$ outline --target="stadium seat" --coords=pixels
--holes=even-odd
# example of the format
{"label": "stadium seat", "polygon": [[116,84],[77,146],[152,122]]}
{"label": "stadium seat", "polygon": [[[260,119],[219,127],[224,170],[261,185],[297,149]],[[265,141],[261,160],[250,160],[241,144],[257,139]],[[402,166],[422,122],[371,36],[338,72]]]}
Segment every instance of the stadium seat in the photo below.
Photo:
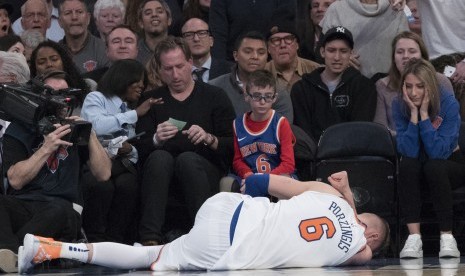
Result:
{"label": "stadium seat", "polygon": [[328,183],[327,178],[333,173],[344,170],[348,172],[350,183],[358,213],[369,212],[377,214],[386,219],[391,227],[391,240],[396,242],[391,243],[390,253],[397,255],[399,243],[399,228],[397,190],[397,154],[392,136],[385,126],[371,122],[346,122],[329,127],[321,136],[318,145],[315,170],[316,180]]}

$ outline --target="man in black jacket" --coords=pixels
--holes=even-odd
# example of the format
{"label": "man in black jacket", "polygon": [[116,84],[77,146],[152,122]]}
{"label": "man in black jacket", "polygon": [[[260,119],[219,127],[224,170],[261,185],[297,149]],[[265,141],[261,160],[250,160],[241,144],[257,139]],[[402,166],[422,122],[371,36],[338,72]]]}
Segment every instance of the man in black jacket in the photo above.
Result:
{"label": "man in black jacket", "polygon": [[309,74],[305,74],[302,79],[295,84],[290,92],[294,110],[294,124],[299,126],[311,136],[317,142],[322,132],[330,126],[338,123],[352,121],[372,121],[376,110],[377,95],[375,86],[372,81],[365,77],[357,70],[349,65],[354,43],[351,32],[342,26],[329,29],[322,39],[320,51],[326,66],[318,69]]}

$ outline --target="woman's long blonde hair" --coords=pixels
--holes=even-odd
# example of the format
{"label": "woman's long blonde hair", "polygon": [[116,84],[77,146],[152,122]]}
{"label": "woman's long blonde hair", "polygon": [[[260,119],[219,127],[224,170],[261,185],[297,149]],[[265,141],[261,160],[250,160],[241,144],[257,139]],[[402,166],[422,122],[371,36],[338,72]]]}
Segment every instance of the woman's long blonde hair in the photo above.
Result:
{"label": "woman's long blonde hair", "polygon": [[430,101],[429,105],[428,112],[430,119],[434,119],[438,114],[440,110],[440,90],[438,81],[436,76],[436,72],[434,68],[430,62],[424,59],[411,59],[407,63],[401,76],[400,82],[403,87],[406,76],[410,74],[414,75],[424,83],[425,91],[429,97]]}

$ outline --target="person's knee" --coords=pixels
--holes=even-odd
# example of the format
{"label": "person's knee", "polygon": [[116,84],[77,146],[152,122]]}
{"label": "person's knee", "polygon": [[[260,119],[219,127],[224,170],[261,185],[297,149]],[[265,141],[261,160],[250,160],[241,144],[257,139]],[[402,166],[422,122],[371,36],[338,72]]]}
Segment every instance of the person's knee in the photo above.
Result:
{"label": "person's knee", "polygon": [[164,150],[154,150],[149,156],[145,162],[144,166],[144,170],[149,170],[162,166],[169,166],[173,164],[174,160],[172,154]]}
{"label": "person's knee", "polygon": [[193,169],[196,170],[198,169],[198,166],[201,166],[203,158],[198,154],[197,153],[188,151],[189,152],[184,152],[179,155],[176,159],[176,163],[175,165],[176,171],[180,172],[181,171],[189,171]]}
{"label": "person's knee", "polygon": [[117,179],[115,179],[115,187],[116,193],[123,194],[129,196],[133,196],[137,195],[139,187],[137,181],[137,176],[129,172],[119,175]]}
{"label": "person's knee", "polygon": [[425,176],[429,177],[433,177],[443,175],[443,174],[446,170],[446,168],[445,164],[446,160],[434,159],[430,159],[426,161],[425,162],[423,166],[423,172]]}

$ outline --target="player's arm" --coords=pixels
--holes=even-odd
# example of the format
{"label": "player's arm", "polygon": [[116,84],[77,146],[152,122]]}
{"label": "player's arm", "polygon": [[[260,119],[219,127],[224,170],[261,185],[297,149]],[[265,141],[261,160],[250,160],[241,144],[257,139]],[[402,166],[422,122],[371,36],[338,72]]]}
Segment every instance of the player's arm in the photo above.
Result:
{"label": "player's arm", "polygon": [[363,249],[362,249],[353,256],[346,261],[342,264],[340,265],[362,265],[366,263],[372,259],[372,253],[371,248],[367,245],[365,245]]}
{"label": "player's arm", "polygon": [[332,187],[342,194],[343,198],[347,201],[354,211],[356,211],[355,204],[353,197],[353,194],[351,190],[349,185],[348,176],[346,171],[342,171],[333,174],[328,177],[328,181],[329,181]]}
{"label": "player's arm", "polygon": [[269,194],[280,199],[288,199],[294,196],[301,194],[306,191],[314,191],[331,194],[338,196],[343,196],[336,189],[329,185],[324,183],[315,181],[303,182],[285,176],[266,174],[254,174],[246,179],[245,182],[244,193],[253,196],[265,196]]}

